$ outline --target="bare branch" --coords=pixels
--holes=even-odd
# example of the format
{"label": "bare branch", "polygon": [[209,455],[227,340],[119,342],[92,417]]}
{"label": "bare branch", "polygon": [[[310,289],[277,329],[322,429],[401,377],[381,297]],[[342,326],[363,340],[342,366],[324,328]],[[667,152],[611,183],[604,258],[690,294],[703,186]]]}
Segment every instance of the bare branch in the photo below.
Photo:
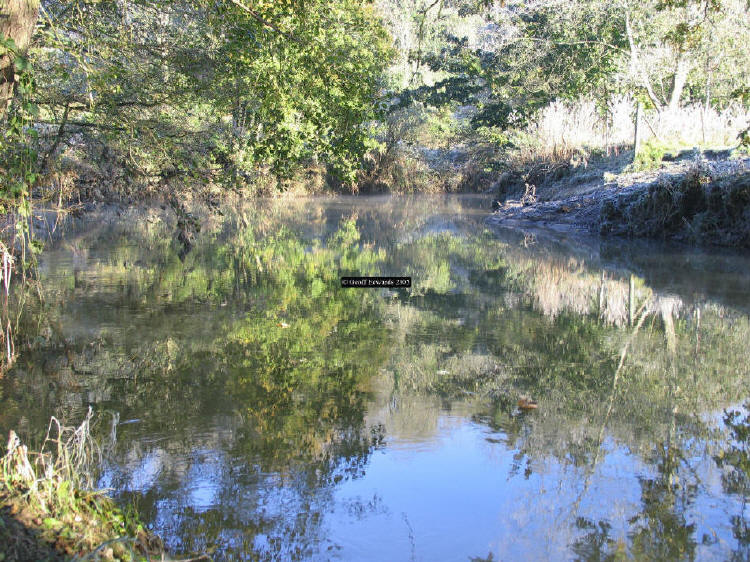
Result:
{"label": "bare branch", "polygon": [[658,112],[661,112],[662,104],[657,97],[654,92],[649,79],[642,67],[639,63],[637,50],[633,36],[632,28],[630,22],[629,13],[626,8],[625,17],[626,32],[630,49],[631,69],[632,67],[633,72],[639,74],[640,76],[649,98]]}

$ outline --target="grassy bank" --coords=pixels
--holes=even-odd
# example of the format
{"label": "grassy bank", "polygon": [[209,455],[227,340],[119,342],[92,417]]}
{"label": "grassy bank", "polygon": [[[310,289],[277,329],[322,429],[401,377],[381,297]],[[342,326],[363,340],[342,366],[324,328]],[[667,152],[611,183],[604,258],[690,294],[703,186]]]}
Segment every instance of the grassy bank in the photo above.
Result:
{"label": "grassy bank", "polygon": [[544,189],[498,205],[498,210],[489,222],[506,226],[540,225],[546,227],[636,238],[669,239],[687,243],[742,248],[750,247],[750,174],[747,170],[750,158],[708,162],[698,156],[694,159],[647,172],[612,174],[605,180],[598,179],[578,184],[568,178],[546,185]]}
{"label": "grassy bank", "polygon": [[693,243],[701,243],[746,248],[750,247],[750,173],[743,170],[729,176],[717,178],[704,166],[696,164],[684,174],[672,177],[662,176],[641,191],[628,192],[605,201],[601,207],[601,233],[654,238],[670,238]]}
{"label": "grassy bank", "polygon": [[92,471],[99,460],[97,449],[90,436],[91,413],[78,428],[65,428],[53,417],[41,448],[34,453],[21,443],[17,435],[11,430],[4,455],[0,461],[0,558],[3,562],[18,560],[145,560],[163,553],[161,542],[144,529],[134,512],[121,509],[103,492],[93,490]]}

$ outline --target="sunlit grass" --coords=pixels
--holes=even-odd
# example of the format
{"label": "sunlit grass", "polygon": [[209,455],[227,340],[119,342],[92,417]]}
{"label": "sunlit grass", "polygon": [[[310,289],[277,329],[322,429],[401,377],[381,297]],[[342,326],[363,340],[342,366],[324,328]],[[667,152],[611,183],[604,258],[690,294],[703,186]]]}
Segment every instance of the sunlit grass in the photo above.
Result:
{"label": "sunlit grass", "polygon": [[40,556],[41,551],[52,557],[53,550],[59,556],[74,556],[86,559],[146,560],[148,551],[155,547],[161,551],[159,540],[149,537],[133,513],[121,510],[103,491],[94,491],[93,472],[100,459],[100,453],[90,434],[92,415],[91,410],[80,426],[74,428],[62,426],[56,418],[51,419],[45,439],[38,451],[31,451],[21,443],[14,431],[10,432],[6,453],[0,460],[0,507],[3,513],[0,531],[0,560],[27,559]]}

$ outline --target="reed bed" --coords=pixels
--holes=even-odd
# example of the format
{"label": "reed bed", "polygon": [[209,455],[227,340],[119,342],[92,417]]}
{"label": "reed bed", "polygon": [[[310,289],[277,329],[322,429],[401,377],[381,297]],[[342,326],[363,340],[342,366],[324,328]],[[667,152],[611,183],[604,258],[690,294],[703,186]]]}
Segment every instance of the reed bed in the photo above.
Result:
{"label": "reed bed", "polygon": [[[599,150],[608,153],[615,153],[623,147],[631,148],[634,136],[635,101],[629,97],[618,97],[608,102],[606,110],[599,109],[593,101],[555,102],[546,107],[524,131],[525,142],[521,143],[517,157],[522,160],[557,159],[583,151]],[[673,149],[699,147],[706,148],[726,148],[738,145],[738,135],[750,122],[750,110],[738,104],[729,105],[722,110],[700,104],[693,104],[679,108],[657,112],[654,108],[643,112],[643,141],[657,141]]]}

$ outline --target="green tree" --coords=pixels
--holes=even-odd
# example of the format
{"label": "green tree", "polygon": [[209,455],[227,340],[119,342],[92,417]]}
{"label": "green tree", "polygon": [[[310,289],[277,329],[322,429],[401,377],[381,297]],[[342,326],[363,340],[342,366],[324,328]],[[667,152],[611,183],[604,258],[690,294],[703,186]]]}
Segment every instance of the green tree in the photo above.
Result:
{"label": "green tree", "polygon": [[[537,110],[558,99],[595,98],[603,110],[614,93],[631,93],[647,101],[659,111],[677,108],[688,94],[690,100],[724,100],[741,95],[750,64],[745,45],[750,18],[746,4],[737,0],[652,0],[640,3],[577,0],[573,2],[474,2],[474,11],[467,6],[462,13],[471,14],[481,9],[488,19],[481,48],[472,45],[467,36],[443,35],[443,45],[422,57],[430,67],[447,73],[442,81],[406,92],[403,97],[406,103],[417,99],[438,105],[455,101],[474,104],[480,109],[474,124],[499,126],[503,128],[522,126]],[[717,69],[732,67],[732,71],[718,75]]]}
{"label": "green tree", "polygon": [[108,2],[85,0],[62,2],[49,0],[42,3],[42,26],[33,50],[46,144],[44,163],[51,163],[73,135],[86,144],[80,157],[97,165],[102,177],[118,176],[121,183],[132,183],[134,177],[150,184],[178,178],[241,180],[263,168],[286,178],[301,166],[319,160],[344,181],[353,182],[362,157],[372,143],[368,125],[381,112],[380,83],[390,58],[389,39],[370,5],[350,0],[331,2],[208,2],[203,0]]}

